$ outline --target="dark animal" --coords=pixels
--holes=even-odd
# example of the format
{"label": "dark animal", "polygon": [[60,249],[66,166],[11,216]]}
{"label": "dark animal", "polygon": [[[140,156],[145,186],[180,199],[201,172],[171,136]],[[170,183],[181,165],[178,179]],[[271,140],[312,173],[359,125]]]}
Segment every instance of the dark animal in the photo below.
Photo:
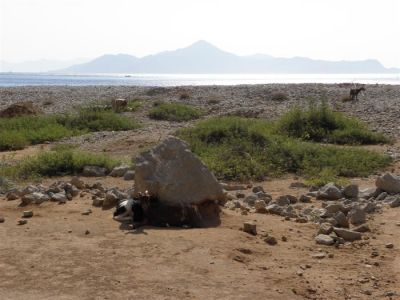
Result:
{"label": "dark animal", "polygon": [[361,91],[365,91],[365,88],[363,87],[359,88],[353,89],[350,90],[350,95],[351,101],[358,100],[358,95]]}

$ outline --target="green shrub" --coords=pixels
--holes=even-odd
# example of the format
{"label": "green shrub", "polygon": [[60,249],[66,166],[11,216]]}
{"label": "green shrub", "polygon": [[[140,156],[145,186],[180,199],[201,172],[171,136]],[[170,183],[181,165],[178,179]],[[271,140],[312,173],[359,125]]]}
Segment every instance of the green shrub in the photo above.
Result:
{"label": "green shrub", "polygon": [[199,122],[195,127],[181,130],[176,134],[189,143],[192,149],[220,179],[231,180],[243,180],[252,179],[261,180],[266,176],[278,176],[287,172],[303,175],[311,179],[316,177],[321,172],[330,172],[331,176],[325,176],[325,181],[336,180],[340,177],[364,176],[387,165],[392,161],[389,157],[376,152],[353,148],[322,145],[301,141],[288,137],[276,135],[274,125],[260,120],[232,117],[225,117],[223,118],[213,118]]}
{"label": "green shrub", "polygon": [[150,118],[161,120],[176,121],[178,122],[187,121],[199,118],[203,113],[201,109],[194,107],[190,105],[179,103],[161,103],[152,109],[149,114]]}
{"label": "green shrub", "polygon": [[27,116],[12,118],[4,118],[0,119],[0,151],[21,149],[31,144],[36,144],[48,141],[55,141],[63,138],[82,134],[93,131],[103,131],[110,130],[118,131],[138,128],[138,124],[133,120],[110,111],[98,111],[87,109],[82,109],[77,113],[65,115],[53,115]]}
{"label": "green shrub", "polygon": [[341,144],[357,145],[362,144],[369,144],[388,143],[390,140],[382,134],[372,132],[362,123],[355,118],[347,117],[339,112],[334,112],[324,101],[320,104],[310,103],[309,108],[305,109],[298,107],[292,109],[281,117],[276,126],[277,133],[286,135],[291,137],[298,138],[308,141]]}
{"label": "green shrub", "polygon": [[28,157],[21,161],[17,165],[0,167],[0,176],[21,180],[44,176],[54,176],[78,174],[82,171],[84,166],[88,165],[92,165],[106,168],[109,172],[114,167],[120,163],[119,161],[111,158],[103,154],[93,154],[88,152],[76,151],[69,149],[59,149],[55,151],[47,151],[31,157]]}

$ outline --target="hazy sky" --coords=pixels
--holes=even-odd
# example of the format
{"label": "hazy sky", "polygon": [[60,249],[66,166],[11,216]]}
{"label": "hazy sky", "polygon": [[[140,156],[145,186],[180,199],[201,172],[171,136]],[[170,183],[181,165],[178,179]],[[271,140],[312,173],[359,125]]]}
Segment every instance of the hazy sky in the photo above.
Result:
{"label": "hazy sky", "polygon": [[400,67],[400,0],[142,0],[0,0],[1,19],[0,28],[0,59],[13,62],[46,58],[54,59],[92,58],[107,53],[125,53],[140,56],[186,46],[200,39],[206,40],[225,50],[242,55],[260,53],[286,57],[299,56],[332,60],[378,58],[386,67]]}

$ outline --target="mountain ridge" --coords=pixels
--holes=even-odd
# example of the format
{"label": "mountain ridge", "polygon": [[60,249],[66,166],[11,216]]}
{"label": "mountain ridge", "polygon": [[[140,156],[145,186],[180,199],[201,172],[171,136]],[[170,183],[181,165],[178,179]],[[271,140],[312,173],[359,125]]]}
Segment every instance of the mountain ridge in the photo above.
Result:
{"label": "mountain ridge", "polygon": [[201,74],[205,73],[222,74],[243,73],[247,74],[254,73],[274,73],[289,74],[302,73],[307,74],[362,73],[395,73],[400,72],[400,69],[394,68],[385,68],[377,59],[369,59],[354,61],[347,60],[333,61],[323,60],[297,56],[291,58],[275,57],[265,54],[257,54],[245,56],[240,56],[223,50],[204,40],[200,40],[188,46],[174,50],[160,52],[156,54],[148,55],[140,58],[126,54],[106,54],[96,58],[86,63],[74,65],[67,68],[54,71],[60,73],[74,73],[78,74],[91,73],[155,73],[161,74],[196,73]]}

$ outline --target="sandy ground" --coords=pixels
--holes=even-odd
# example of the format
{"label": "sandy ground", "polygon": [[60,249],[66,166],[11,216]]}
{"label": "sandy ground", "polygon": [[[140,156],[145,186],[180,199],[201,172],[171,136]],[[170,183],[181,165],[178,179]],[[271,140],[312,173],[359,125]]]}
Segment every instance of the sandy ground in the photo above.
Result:
{"label": "sandy ground", "polygon": [[[156,228],[146,227],[136,230],[112,220],[112,210],[93,208],[88,197],[78,197],[64,205],[45,203],[40,206],[18,207],[17,201],[0,201],[0,210],[6,220],[0,227],[0,299],[260,299],[391,299],[384,294],[392,291],[400,295],[400,226],[396,226],[396,221],[400,219],[400,209],[389,209],[380,214],[371,215],[369,223],[372,230],[367,239],[339,248],[316,245],[313,239],[317,226],[311,223],[301,224],[272,215],[252,214],[245,216],[233,211],[222,210],[222,225],[216,228],[200,229]],[[264,183],[265,189],[273,194],[281,193],[292,182],[292,178]],[[255,237],[239,230],[243,222],[248,220],[257,222],[259,236]],[[32,209],[35,213],[25,226],[17,226],[23,210]],[[267,245],[261,237],[265,232],[279,239],[276,246]],[[311,257],[318,252],[326,252],[326,258],[318,259]],[[107,186],[118,184],[117,179],[109,179],[103,183]],[[94,212],[86,217],[80,213],[89,208]],[[394,249],[385,249],[385,243],[395,243]],[[300,189],[289,191],[294,195],[305,191]],[[375,258],[370,257],[373,251],[378,251],[379,256]],[[281,240],[283,236],[287,238],[286,242]]]}
{"label": "sandy ground", "polygon": [[[369,215],[372,232],[365,235],[366,239],[339,248],[316,245],[314,238],[318,226],[312,223],[300,224],[274,215],[252,214],[245,216],[236,211],[223,210],[221,227],[207,229],[145,228],[133,230],[112,220],[112,211],[92,207],[90,197],[78,197],[64,205],[45,203],[39,206],[18,207],[19,201],[6,201],[0,198],[0,214],[6,221],[0,224],[0,299],[247,299],[400,299],[400,213],[400,209],[385,209],[382,213]],[[80,149],[107,154],[128,160],[140,152],[147,149],[188,123],[161,122],[148,119],[147,115],[154,99],[177,100],[181,91],[190,92],[191,98],[185,101],[205,107],[213,115],[244,108],[262,112],[261,118],[272,119],[296,103],[306,103],[307,95],[327,95],[330,101],[337,99],[349,89],[346,85],[268,85],[249,87],[218,87],[151,89],[125,87],[115,88],[70,88],[66,87],[10,89],[0,89],[0,107],[25,97],[37,97],[39,101],[51,99],[55,103],[44,109],[49,112],[67,110],[64,98],[70,95],[73,104],[86,99],[95,100],[106,96],[141,97],[144,103],[138,111],[130,115],[142,123],[142,128],[126,132],[96,133],[63,141],[79,145]],[[398,116],[400,86],[370,86],[367,94],[356,104],[339,104],[338,110],[361,117],[375,128],[383,128],[396,137],[400,123]],[[290,183],[302,179],[289,175],[284,178],[262,182],[265,191],[275,197],[283,194],[302,195],[306,189],[289,189]],[[13,162],[49,149],[52,145],[36,145],[20,151],[0,153],[0,159]],[[117,186],[122,189],[133,186],[133,182],[112,178],[90,179],[85,177],[85,182],[101,181],[107,187]],[[254,237],[239,230],[244,221],[256,221],[259,235]],[[288,93],[290,99],[283,103],[271,102],[267,96],[282,89]],[[26,225],[17,225],[23,210],[33,209],[34,215]],[[393,145],[369,147],[376,150],[400,152],[400,142]],[[374,176],[352,180],[362,187],[372,187]],[[264,242],[262,236],[268,233],[277,238],[278,244],[272,247]],[[324,259],[316,259],[311,256],[321,252],[327,253]],[[207,104],[210,99],[217,99],[222,102],[216,106]],[[44,184],[49,184],[63,178],[44,179]],[[88,216],[80,214],[89,208],[94,212]],[[388,242],[395,244],[393,249],[384,248]],[[400,162],[392,167],[400,173]],[[315,201],[310,205],[321,206],[321,201]],[[370,256],[374,250],[380,254],[376,257]]]}

